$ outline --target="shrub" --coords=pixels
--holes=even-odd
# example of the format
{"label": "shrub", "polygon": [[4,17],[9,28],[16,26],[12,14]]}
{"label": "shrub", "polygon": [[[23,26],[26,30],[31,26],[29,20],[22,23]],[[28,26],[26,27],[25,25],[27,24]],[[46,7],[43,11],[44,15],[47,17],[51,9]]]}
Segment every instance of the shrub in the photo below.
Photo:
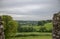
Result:
{"label": "shrub", "polygon": [[41,26],[39,30],[39,32],[46,32],[47,31],[46,27],[42,26]]}
{"label": "shrub", "polygon": [[37,31],[32,27],[21,27],[17,30],[20,32],[32,32]]}

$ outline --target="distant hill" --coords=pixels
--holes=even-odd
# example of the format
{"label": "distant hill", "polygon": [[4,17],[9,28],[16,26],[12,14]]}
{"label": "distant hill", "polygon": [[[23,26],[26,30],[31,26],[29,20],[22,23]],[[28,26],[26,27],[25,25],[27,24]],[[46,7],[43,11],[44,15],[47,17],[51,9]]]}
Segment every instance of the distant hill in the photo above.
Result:
{"label": "distant hill", "polygon": [[23,25],[35,26],[33,25],[37,26],[39,23],[41,26],[41,22],[43,24],[44,23],[48,23],[53,21],[51,20],[47,20],[35,21],[28,21],[16,20],[19,24],[20,25],[22,26]]}
{"label": "distant hill", "polygon": [[21,25],[37,25],[38,23],[38,21],[16,21]]}

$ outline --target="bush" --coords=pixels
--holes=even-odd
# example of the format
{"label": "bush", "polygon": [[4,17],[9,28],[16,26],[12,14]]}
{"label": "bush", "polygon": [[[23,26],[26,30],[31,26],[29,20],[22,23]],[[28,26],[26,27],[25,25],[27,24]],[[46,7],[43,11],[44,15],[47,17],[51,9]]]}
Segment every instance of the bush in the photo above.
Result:
{"label": "bush", "polygon": [[39,30],[39,32],[46,32],[47,31],[46,27],[42,26],[41,26]]}
{"label": "bush", "polygon": [[32,32],[37,31],[32,27],[20,27],[18,30],[18,32]]}
{"label": "bush", "polygon": [[47,30],[47,32],[52,32],[52,27],[53,29],[52,23],[48,23],[46,24],[45,25],[45,26]]}

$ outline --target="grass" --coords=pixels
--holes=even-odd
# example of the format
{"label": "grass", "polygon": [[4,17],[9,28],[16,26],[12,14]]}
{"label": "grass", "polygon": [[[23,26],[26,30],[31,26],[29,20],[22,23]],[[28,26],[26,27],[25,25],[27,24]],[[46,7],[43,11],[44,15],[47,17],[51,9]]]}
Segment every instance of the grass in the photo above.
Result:
{"label": "grass", "polygon": [[[15,37],[14,39],[52,39],[52,36],[28,36],[28,37]],[[13,39],[13,38],[12,39]]]}
{"label": "grass", "polygon": [[[46,27],[47,30],[51,30],[53,28],[52,23],[47,23],[43,26]],[[39,30],[41,26],[30,26],[26,25],[24,26],[20,26],[23,27],[27,27],[25,28],[32,27],[35,29],[37,30],[35,31],[39,31]]]}
{"label": "grass", "polygon": [[16,34],[50,34],[52,33],[42,32],[23,32],[19,33]]}
{"label": "grass", "polygon": [[48,29],[52,29],[53,27],[52,23],[46,23],[44,26]]}
{"label": "grass", "polygon": [[17,32],[16,37],[23,36],[51,36],[52,34],[51,33],[39,32],[21,32],[23,33],[18,33]]}
{"label": "grass", "polygon": [[17,33],[15,37],[16,38],[11,38],[14,39],[52,39],[52,34],[51,33],[47,33],[37,32],[23,32],[21,33]]}

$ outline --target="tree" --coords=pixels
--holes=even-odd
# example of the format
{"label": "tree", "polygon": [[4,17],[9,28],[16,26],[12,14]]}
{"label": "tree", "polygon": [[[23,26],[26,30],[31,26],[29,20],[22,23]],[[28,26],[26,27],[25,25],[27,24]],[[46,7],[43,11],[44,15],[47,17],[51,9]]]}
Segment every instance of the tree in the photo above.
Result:
{"label": "tree", "polygon": [[42,26],[41,26],[39,30],[41,32],[46,32],[47,31],[46,27]]}
{"label": "tree", "polygon": [[43,26],[47,23],[51,23],[53,21],[51,20],[40,20],[42,21],[38,21],[38,26],[41,26],[39,25]]}
{"label": "tree", "polygon": [[18,23],[12,19],[12,17],[7,15],[3,15],[2,17],[4,24],[3,22],[4,27],[5,39],[11,39],[10,36],[14,35],[15,33],[16,35]]}
{"label": "tree", "polygon": [[32,27],[19,27],[18,30],[18,32],[33,32],[37,30]]}
{"label": "tree", "polygon": [[45,21],[38,21],[38,26],[41,26],[39,25],[43,26],[45,23]]}

